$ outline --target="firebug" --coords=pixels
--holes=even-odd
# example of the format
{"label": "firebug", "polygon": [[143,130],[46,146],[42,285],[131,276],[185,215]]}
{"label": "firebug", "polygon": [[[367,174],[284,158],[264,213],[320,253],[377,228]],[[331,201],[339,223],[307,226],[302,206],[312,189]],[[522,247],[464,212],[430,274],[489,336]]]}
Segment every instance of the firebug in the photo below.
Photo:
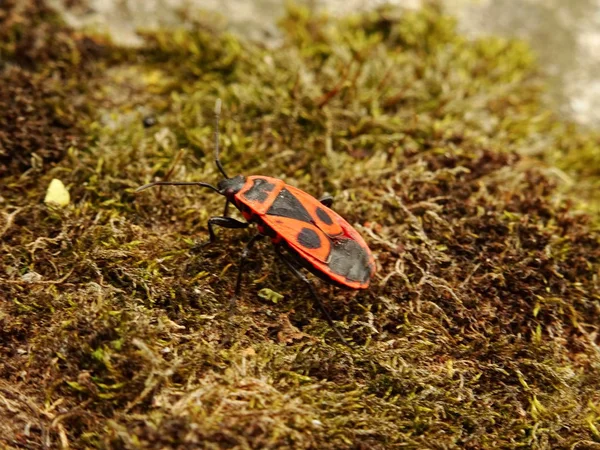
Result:
{"label": "firebug", "polygon": [[[313,285],[299,269],[303,268],[329,283],[342,287],[354,289],[366,289],[375,271],[374,258],[364,239],[347,221],[331,209],[333,198],[328,196],[318,200],[307,193],[278,179],[265,176],[242,176],[228,177],[219,158],[219,136],[218,132],[221,102],[218,98],[215,108],[215,164],[224,177],[216,186],[203,182],[158,181],[141,186],[136,192],[158,185],[197,186],[209,188],[226,198],[223,215],[212,217],[208,220],[209,244],[217,240],[213,226],[243,229],[254,223],[258,231],[245,246],[241,254],[233,302],[239,294],[241,287],[243,268],[250,250],[256,241],[266,236],[270,238],[277,254],[293,273],[308,286],[317,304],[340,339],[346,342],[319,298]],[[234,205],[245,218],[244,222],[228,216],[228,208],[230,204]]]}

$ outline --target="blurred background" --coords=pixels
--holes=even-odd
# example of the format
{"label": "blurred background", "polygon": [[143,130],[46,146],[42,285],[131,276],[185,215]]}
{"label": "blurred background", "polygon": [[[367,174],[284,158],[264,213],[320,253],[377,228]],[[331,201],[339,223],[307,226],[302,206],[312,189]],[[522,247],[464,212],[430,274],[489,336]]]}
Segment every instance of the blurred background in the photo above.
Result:
{"label": "blurred background", "polygon": [[[565,117],[595,129],[600,128],[600,79],[597,75],[600,71],[600,0],[441,0],[443,7],[457,18],[461,31],[472,36],[488,34],[522,38],[528,41],[538,56],[549,83],[548,102]],[[62,11],[69,24],[76,27],[99,27],[108,31],[117,42],[135,46],[141,42],[134,30],[141,28],[180,25],[182,20],[180,12],[184,9],[188,15],[202,15],[207,10],[219,12],[226,18],[231,29],[248,37],[276,45],[278,38],[276,22],[285,11],[285,2],[280,0],[90,0],[83,2],[71,0],[51,0],[51,4]],[[387,3],[413,9],[423,4],[421,0],[300,0],[297,2],[308,5],[317,10],[325,10],[337,16],[376,7]]]}

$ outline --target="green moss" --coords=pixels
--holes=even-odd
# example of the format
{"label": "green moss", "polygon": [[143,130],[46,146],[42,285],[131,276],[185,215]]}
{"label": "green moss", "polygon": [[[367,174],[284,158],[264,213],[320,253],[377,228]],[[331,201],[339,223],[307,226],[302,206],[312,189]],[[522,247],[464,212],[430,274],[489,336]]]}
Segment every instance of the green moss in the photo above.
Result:
{"label": "green moss", "polygon": [[[274,51],[229,35],[212,23],[190,23],[185,29],[143,32],[147,44],[138,50],[123,50],[102,39],[70,30],[40,2],[29,2],[30,14],[8,8],[1,19],[13,24],[0,37],[0,47],[15,67],[1,68],[0,105],[24,120],[21,128],[0,119],[3,152],[0,192],[0,443],[10,448],[68,445],[72,448],[441,448],[581,448],[598,444],[600,388],[597,324],[600,313],[600,238],[596,225],[598,205],[593,193],[598,179],[597,137],[558,120],[540,101],[544,89],[533,56],[522,42],[493,38],[471,41],[456,33],[454,22],[433,6],[414,13],[386,9],[338,21],[293,7],[281,24],[285,41]],[[219,243],[207,248],[195,244],[207,238],[206,219],[222,210],[222,199],[205,190],[165,188],[133,195],[134,188],[155,178],[214,181],[219,177],[212,161],[212,108],[217,97],[223,98],[222,157],[229,172],[277,176],[315,195],[334,193],[336,209],[366,237],[377,259],[378,273],[368,291],[348,292],[318,282],[318,291],[354,348],[342,346],[297,280],[278,263],[266,242],[250,258],[236,312],[228,313],[240,250],[251,232],[219,232]],[[72,204],[61,210],[41,204],[51,178],[60,178],[70,190]],[[34,38],[40,27],[13,27],[24,18],[56,32],[35,37],[44,44],[26,62],[14,48]],[[103,43],[101,52],[84,53],[77,44],[90,39]],[[61,35],[81,54],[77,59],[55,42]],[[155,126],[143,127],[146,117],[156,118]]]}

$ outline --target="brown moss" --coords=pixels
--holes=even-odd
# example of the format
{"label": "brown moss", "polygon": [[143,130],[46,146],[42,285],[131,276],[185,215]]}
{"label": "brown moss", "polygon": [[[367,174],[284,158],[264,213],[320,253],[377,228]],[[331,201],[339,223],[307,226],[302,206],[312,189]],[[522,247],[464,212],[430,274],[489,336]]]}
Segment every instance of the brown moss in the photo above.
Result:
{"label": "brown moss", "polygon": [[0,118],[0,176],[6,176],[10,174],[19,174],[35,166],[39,168],[55,163],[63,158],[69,148],[77,143],[76,137],[82,133],[75,127],[73,107],[65,101],[65,93],[49,80],[15,67],[3,70],[0,74],[0,109],[4,112]]}
{"label": "brown moss", "polygon": [[[45,0],[8,0],[3,3],[0,13],[0,53],[5,61],[9,60],[25,69],[45,72],[48,71],[65,76],[72,75],[67,72],[81,69],[103,56],[107,56],[106,49],[108,42],[103,42],[100,38],[77,32],[66,26],[56,12],[46,4]],[[111,58],[119,53],[112,51]]]}

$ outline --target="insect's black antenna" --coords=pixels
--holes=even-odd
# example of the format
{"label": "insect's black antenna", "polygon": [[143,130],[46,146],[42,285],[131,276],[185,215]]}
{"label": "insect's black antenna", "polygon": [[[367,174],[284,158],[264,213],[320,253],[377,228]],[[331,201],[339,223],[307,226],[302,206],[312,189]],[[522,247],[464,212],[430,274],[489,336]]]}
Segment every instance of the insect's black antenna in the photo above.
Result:
{"label": "insect's black antenna", "polygon": [[136,193],[151,187],[159,185],[167,185],[188,186],[196,186],[205,187],[209,188],[218,193],[221,193],[217,188],[207,183],[201,182],[179,182],[160,181],[156,182],[153,182],[142,186],[136,189]]}
{"label": "insect's black antenna", "polygon": [[220,161],[219,156],[219,122],[221,110],[221,105],[222,103],[220,97],[216,101],[215,108],[214,113],[215,111],[215,152],[214,154],[215,158],[215,162],[219,170],[223,175],[227,179],[229,179]]}

